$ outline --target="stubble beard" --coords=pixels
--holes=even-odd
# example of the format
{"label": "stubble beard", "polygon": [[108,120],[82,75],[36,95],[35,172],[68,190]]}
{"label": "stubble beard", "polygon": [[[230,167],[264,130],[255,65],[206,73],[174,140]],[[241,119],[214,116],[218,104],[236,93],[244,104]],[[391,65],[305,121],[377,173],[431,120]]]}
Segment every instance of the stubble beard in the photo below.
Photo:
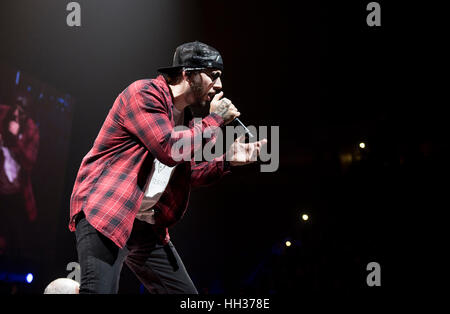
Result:
{"label": "stubble beard", "polygon": [[195,107],[200,107],[202,108],[208,105],[209,105],[210,102],[205,100],[205,94],[206,94],[201,81],[194,81],[190,87],[191,87],[191,91],[194,99],[194,101],[192,105]]}

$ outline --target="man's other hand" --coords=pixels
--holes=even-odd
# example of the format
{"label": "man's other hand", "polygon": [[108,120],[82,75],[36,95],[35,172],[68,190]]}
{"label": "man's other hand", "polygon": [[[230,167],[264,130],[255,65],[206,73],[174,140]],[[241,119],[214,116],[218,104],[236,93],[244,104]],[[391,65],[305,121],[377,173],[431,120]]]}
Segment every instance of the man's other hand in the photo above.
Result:
{"label": "man's other hand", "polygon": [[241,135],[241,136],[237,138],[231,146],[227,154],[227,159],[230,163],[231,166],[239,166],[249,164],[255,162],[260,153],[262,146],[267,144],[267,139],[264,139],[257,142],[249,143],[245,143],[245,135]]}

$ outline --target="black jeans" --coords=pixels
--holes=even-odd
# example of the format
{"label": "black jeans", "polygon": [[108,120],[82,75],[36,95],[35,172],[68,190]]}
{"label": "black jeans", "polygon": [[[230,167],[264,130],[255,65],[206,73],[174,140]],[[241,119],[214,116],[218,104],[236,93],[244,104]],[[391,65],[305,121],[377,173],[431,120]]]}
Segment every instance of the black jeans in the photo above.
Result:
{"label": "black jeans", "polygon": [[160,244],[150,224],[135,219],[132,232],[126,246],[122,249],[91,226],[83,215],[78,220],[76,227],[76,236],[78,256],[81,270],[80,294],[86,293],[107,294],[113,294],[118,293],[120,274],[124,261],[150,293],[159,294],[199,294],[187,272],[175,248],[171,242],[166,245]]}

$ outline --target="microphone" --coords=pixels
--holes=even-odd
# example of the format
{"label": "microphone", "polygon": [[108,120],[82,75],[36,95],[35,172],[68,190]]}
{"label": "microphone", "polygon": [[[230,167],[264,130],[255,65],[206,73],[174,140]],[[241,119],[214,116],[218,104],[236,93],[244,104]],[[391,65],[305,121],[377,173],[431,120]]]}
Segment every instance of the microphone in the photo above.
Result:
{"label": "microphone", "polygon": [[236,121],[244,128],[246,134],[247,133],[251,139],[252,138],[254,137],[254,136],[246,126],[241,122],[239,118],[236,117],[235,120]]}

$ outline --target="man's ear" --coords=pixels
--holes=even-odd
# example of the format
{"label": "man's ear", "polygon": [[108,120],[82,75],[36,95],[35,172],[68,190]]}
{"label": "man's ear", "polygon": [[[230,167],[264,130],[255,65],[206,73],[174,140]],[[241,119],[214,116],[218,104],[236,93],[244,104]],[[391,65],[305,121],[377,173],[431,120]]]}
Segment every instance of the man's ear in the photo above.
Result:
{"label": "man's ear", "polygon": [[183,80],[186,80],[184,81],[188,82],[189,85],[191,85],[191,79],[189,74],[184,70],[182,70],[182,74],[181,72]]}
{"label": "man's ear", "polygon": [[189,86],[193,86],[194,85],[194,81],[193,78],[195,74],[195,72],[191,71],[192,72],[187,72],[183,70],[183,78],[188,82]]}

